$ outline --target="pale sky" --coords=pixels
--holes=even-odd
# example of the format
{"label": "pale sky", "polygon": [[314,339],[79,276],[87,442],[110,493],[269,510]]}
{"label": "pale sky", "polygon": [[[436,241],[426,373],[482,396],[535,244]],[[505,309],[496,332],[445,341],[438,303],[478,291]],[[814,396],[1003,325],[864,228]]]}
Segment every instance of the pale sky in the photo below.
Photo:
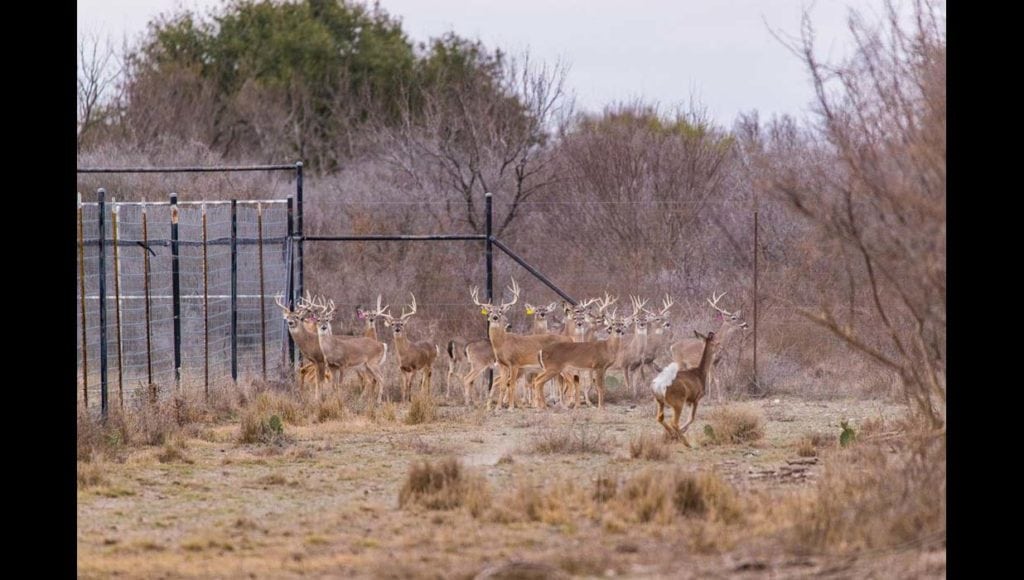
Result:
{"label": "pale sky", "polygon": [[[569,66],[567,88],[575,94],[578,109],[599,110],[607,104],[639,97],[668,109],[696,98],[719,124],[730,126],[738,113],[757,109],[763,117],[785,113],[804,118],[812,95],[808,78],[798,59],[770,34],[769,28],[794,36],[798,33],[802,8],[809,6],[817,33],[816,42],[820,55],[836,57],[846,54],[851,44],[845,20],[851,6],[872,15],[880,15],[882,0],[678,0],[381,0],[380,5],[393,16],[400,17],[408,37],[416,43],[449,31],[516,54],[527,49],[534,61],[563,62]],[[124,35],[132,37],[144,31],[146,23],[156,15],[182,6],[204,10],[221,5],[223,0],[78,0],[78,34],[85,32],[120,39]]]}

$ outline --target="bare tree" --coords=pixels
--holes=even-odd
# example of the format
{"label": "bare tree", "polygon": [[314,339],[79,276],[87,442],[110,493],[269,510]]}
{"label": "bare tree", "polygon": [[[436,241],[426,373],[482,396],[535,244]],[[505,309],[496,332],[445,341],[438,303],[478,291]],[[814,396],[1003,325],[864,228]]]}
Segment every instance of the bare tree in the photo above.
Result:
{"label": "bare tree", "polygon": [[815,89],[818,136],[806,151],[828,152],[827,161],[809,166],[796,164],[771,174],[769,190],[814,225],[825,239],[841,245],[828,259],[841,259],[852,295],[867,306],[871,324],[853,326],[853,297],[848,315],[843,315],[830,296],[823,297],[819,307],[801,309],[805,315],[877,363],[898,373],[908,397],[936,428],[945,422],[946,286],[945,258],[946,192],[946,111],[944,23],[935,4],[917,1],[908,20],[887,0],[885,22],[875,27],[853,12],[848,24],[856,46],[851,58],[835,65],[821,62],[814,52],[814,32],[808,14],[804,15],[801,38],[790,43],[811,73]]}
{"label": "bare tree", "polygon": [[112,93],[117,87],[123,71],[119,58],[109,39],[101,40],[97,34],[87,34],[79,38],[77,64],[77,146],[80,151],[87,134],[97,125],[104,122],[109,111],[108,107],[112,99]]}
{"label": "bare tree", "polygon": [[496,232],[501,233],[517,218],[522,203],[535,195],[556,178],[551,171],[550,136],[566,118],[571,108],[565,93],[566,68],[561,65],[533,65],[526,55],[520,61],[499,56],[497,76],[463,75],[437,83],[423,91],[421,109],[410,105],[403,111],[397,128],[381,122],[372,127],[381,157],[405,177],[409,185],[436,192],[449,201],[447,210],[454,221],[466,224],[475,231],[481,231],[483,193],[493,192],[497,214]]}

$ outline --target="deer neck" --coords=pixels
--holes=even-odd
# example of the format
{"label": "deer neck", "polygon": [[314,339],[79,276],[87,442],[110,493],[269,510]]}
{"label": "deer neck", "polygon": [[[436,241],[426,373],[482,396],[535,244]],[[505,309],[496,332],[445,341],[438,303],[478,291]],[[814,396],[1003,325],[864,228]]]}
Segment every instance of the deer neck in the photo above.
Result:
{"label": "deer neck", "polygon": [[533,326],[532,332],[535,334],[548,334],[548,324],[546,318],[542,318],[535,316]]}
{"label": "deer neck", "polygon": [[378,339],[375,323],[370,321],[367,321],[364,332],[364,337],[370,338],[374,340]]}
{"label": "deer neck", "polygon": [[698,373],[701,377],[703,381],[706,381],[713,357],[713,353],[715,342],[718,340],[717,337],[713,340],[705,340],[705,344],[699,364],[697,368],[698,369]]}

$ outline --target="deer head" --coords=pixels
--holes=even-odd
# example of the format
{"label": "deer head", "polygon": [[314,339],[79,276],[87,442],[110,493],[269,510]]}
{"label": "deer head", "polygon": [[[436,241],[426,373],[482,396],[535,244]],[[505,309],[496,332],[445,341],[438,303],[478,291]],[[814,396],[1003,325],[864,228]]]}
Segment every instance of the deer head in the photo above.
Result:
{"label": "deer head", "polygon": [[391,328],[396,336],[401,334],[410,317],[417,313],[417,308],[415,296],[410,292],[412,300],[410,305],[408,305],[408,311],[403,305],[403,314],[397,319],[389,314],[381,313],[380,315],[384,322],[385,326]]}
{"label": "deer head", "polygon": [[725,296],[726,292],[716,296],[714,291],[711,298],[706,300],[716,312],[715,318],[722,323],[722,329],[719,330],[721,334],[729,333],[737,329],[744,329],[748,328],[748,324],[740,317],[741,311],[730,312],[718,306],[720,299]]}

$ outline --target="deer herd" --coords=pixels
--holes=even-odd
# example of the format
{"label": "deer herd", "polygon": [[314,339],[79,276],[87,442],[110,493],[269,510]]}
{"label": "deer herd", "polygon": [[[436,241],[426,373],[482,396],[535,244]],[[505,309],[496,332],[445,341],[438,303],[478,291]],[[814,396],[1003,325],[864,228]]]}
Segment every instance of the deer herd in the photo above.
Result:
{"label": "deer herd", "polygon": [[[447,357],[445,396],[450,398],[454,375],[461,383],[464,404],[483,403],[486,409],[529,405],[539,409],[554,404],[564,407],[591,406],[591,389],[596,387],[597,408],[604,406],[607,372],[622,371],[624,389],[637,396],[647,368],[654,376],[649,387],[658,407],[657,418],[670,438],[689,444],[685,436],[696,415],[698,403],[715,382],[712,370],[719,361],[720,345],[737,330],[748,328],[738,311],[730,312],[718,305],[725,293],[706,299],[720,324],[717,329],[674,340],[669,314],[674,302],[666,295],[659,309],[649,310],[645,298],[631,297],[630,309],[619,312],[614,296],[588,299],[574,305],[564,301],[542,305],[524,304],[526,313],[533,321],[528,333],[512,333],[511,310],[519,302],[520,286],[512,279],[510,300],[497,304],[481,301],[478,288],[470,289],[471,301],[488,320],[488,338],[472,341],[455,338],[442,345],[429,341],[413,341],[408,332],[418,307],[414,295],[398,317],[393,316],[378,294],[375,310],[357,309],[356,314],[365,326],[361,336],[334,334],[331,330],[336,311],[333,300],[305,295],[290,309],[279,296],[276,300],[293,341],[305,360],[297,376],[300,391],[311,378],[319,400],[322,383],[329,381],[340,390],[346,370],[355,370],[364,396],[375,397],[378,405],[388,396],[381,371],[391,351],[401,374],[401,401],[411,401],[415,374],[420,373],[419,392],[430,393],[433,367],[441,355]],[[488,371],[498,371],[492,383],[479,390],[484,401],[477,401],[477,380]],[[392,331],[392,348],[377,332],[377,321]],[[690,417],[682,426],[678,425],[686,404],[690,405]],[[565,321],[559,327],[551,322],[560,307]],[[674,410],[672,421],[665,421],[665,406]],[[657,363],[662,357],[668,360],[663,368]],[[520,378],[524,379],[520,404]]]}

